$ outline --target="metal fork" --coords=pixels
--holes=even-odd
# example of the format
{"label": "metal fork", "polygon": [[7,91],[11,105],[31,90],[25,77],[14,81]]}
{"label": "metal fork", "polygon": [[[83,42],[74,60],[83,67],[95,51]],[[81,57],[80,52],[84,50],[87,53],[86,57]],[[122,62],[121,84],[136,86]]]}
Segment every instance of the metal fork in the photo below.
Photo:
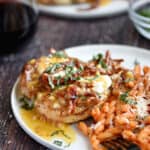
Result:
{"label": "metal fork", "polygon": [[106,149],[111,150],[140,150],[140,149],[137,145],[130,142],[126,140],[124,140],[124,139],[119,137],[119,138],[114,139],[107,141],[106,141],[102,143],[106,148]]}

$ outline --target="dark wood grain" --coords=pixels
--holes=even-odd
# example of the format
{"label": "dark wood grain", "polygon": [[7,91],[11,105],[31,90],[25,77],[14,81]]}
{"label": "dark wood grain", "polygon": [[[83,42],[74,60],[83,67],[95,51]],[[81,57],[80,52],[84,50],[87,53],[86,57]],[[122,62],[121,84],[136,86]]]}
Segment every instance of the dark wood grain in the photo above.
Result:
{"label": "dark wood grain", "polygon": [[14,54],[4,55],[6,56],[0,56],[0,150],[43,150],[47,148],[45,148],[34,141],[20,128],[12,114],[10,103],[10,95],[12,87],[24,63],[28,60],[34,57],[38,57],[38,56],[47,54],[50,47],[53,47],[57,49],[65,49],[63,48],[84,44],[106,43],[125,44],[137,46],[150,49],[150,42],[142,37],[137,33],[127,15],[126,13],[122,15],[110,18],[106,18],[89,20],[84,21],[82,20],[71,20],[56,18],[51,16],[47,16],[41,15],[39,19],[37,31],[30,43],[20,48],[18,52]]}

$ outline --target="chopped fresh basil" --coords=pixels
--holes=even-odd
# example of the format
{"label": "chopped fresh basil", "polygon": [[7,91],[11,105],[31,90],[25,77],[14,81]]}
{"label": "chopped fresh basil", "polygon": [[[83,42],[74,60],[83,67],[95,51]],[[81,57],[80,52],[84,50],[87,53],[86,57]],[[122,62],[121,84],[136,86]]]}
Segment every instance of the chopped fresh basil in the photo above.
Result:
{"label": "chopped fresh basil", "polygon": [[54,140],[53,144],[54,144],[60,147],[62,146],[63,142],[58,140]]}
{"label": "chopped fresh basil", "polygon": [[126,92],[120,95],[120,100],[125,101],[128,96],[128,92]]}
{"label": "chopped fresh basil", "polygon": [[69,77],[67,76],[65,76],[64,80],[64,84],[67,85],[68,83]]}
{"label": "chopped fresh basil", "polygon": [[48,67],[45,71],[47,73],[52,73],[57,69],[59,69],[62,65],[60,63],[57,63],[53,64],[53,65]]}
{"label": "chopped fresh basil", "polygon": [[92,81],[98,78],[100,76],[98,75],[95,76],[91,78],[87,78],[88,81]]}
{"label": "chopped fresh basil", "polygon": [[63,131],[65,130],[57,130],[53,132],[50,136],[54,136],[60,134],[61,134],[68,139],[70,139],[70,137]]}
{"label": "chopped fresh basil", "polygon": [[98,61],[102,59],[103,57],[104,56],[100,53],[93,57],[93,60],[97,60]]}
{"label": "chopped fresh basil", "polygon": [[76,81],[81,79],[81,77],[77,76],[79,77],[73,77],[72,80]]}
{"label": "chopped fresh basil", "polygon": [[107,68],[107,64],[103,61],[105,60],[101,60],[100,62],[99,60],[99,64],[100,64],[102,68],[106,69]]}
{"label": "chopped fresh basil", "polygon": [[64,51],[59,51],[55,53],[52,55],[52,56],[60,58],[66,58],[67,57]]}
{"label": "chopped fresh basil", "polygon": [[80,72],[84,70],[84,66],[80,64],[79,70]]}
{"label": "chopped fresh basil", "polygon": [[66,148],[70,147],[71,143],[68,143],[68,144],[63,147]]}
{"label": "chopped fresh basil", "polygon": [[[75,66],[74,62],[72,61],[71,63],[66,66],[65,66],[64,70],[65,74],[63,77],[59,76],[55,76],[56,81],[55,85],[53,82],[50,76],[48,76],[48,81],[51,88],[54,89],[59,87],[61,83],[61,79],[63,78],[64,80],[64,84],[62,85],[67,85],[69,80],[74,81],[80,80],[80,79],[79,75],[78,77],[74,77],[74,76],[76,73],[80,73],[81,71],[82,69],[83,71],[83,67],[81,64],[80,68],[77,69]],[[61,67],[62,67],[62,64],[58,63],[54,64],[46,69],[45,72],[48,73],[54,73],[54,71],[55,71]]]}
{"label": "chopped fresh basil", "polygon": [[61,66],[61,64],[57,63],[53,65],[51,69],[51,73],[53,73],[55,70],[60,68]]}
{"label": "chopped fresh basil", "polygon": [[66,74],[71,74],[75,73],[73,66],[66,66],[65,70]]}
{"label": "chopped fresh basil", "polygon": [[100,64],[102,68],[106,69],[107,68],[107,64],[105,62],[103,58],[103,55],[101,54],[99,54],[95,56],[94,55],[93,60],[99,61],[98,62],[98,64]]}
{"label": "chopped fresh basil", "polygon": [[70,64],[66,66],[65,70],[66,74],[75,74],[77,72],[77,68],[76,70],[74,62],[71,62]]}
{"label": "chopped fresh basil", "polygon": [[68,84],[68,81],[71,80],[73,81],[80,80],[80,77],[76,77],[72,76],[75,75],[78,71],[79,73],[81,68],[77,69],[76,70],[75,66],[73,62],[71,63],[67,66],[66,65],[65,71],[65,75],[64,79],[65,85]]}
{"label": "chopped fresh basil", "polygon": [[22,108],[26,109],[27,110],[33,109],[34,105],[34,104],[33,100],[31,100],[24,96],[25,97],[20,98],[20,100],[19,100]]}
{"label": "chopped fresh basil", "polygon": [[136,105],[138,103],[132,99],[127,99],[127,103],[131,105]]}
{"label": "chopped fresh basil", "polygon": [[58,135],[60,130],[55,130],[57,131],[52,132],[50,136],[53,136]]}
{"label": "chopped fresh basil", "polygon": [[122,93],[119,98],[120,100],[127,104],[133,105],[137,104],[135,103],[137,102],[132,99],[129,99],[128,96],[128,92],[124,92],[126,93]]}

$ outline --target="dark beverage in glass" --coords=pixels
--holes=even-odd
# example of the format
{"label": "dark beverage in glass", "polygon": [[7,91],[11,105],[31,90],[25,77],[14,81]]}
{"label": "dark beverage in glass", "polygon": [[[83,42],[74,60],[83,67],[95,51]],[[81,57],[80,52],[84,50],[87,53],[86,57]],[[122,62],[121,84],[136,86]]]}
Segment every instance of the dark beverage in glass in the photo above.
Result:
{"label": "dark beverage in glass", "polygon": [[0,0],[0,53],[10,52],[14,50],[19,46],[22,44],[34,33],[36,26],[38,14],[36,7],[36,3],[35,0]]}

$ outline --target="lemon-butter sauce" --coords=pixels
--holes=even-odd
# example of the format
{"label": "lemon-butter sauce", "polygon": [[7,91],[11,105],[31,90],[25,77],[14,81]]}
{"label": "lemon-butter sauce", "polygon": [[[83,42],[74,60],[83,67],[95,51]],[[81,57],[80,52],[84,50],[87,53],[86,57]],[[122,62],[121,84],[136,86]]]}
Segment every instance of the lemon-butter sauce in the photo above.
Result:
{"label": "lemon-butter sauce", "polygon": [[26,125],[35,133],[42,138],[44,138],[46,140],[51,141],[58,146],[60,146],[58,142],[60,141],[56,141],[54,140],[58,139],[65,142],[64,143],[68,146],[74,141],[75,141],[76,136],[75,132],[71,126],[69,125],[63,124],[59,125],[59,126],[54,123],[48,122],[43,119],[38,115],[34,109],[32,110],[26,110],[22,108],[20,110],[21,116]]}

